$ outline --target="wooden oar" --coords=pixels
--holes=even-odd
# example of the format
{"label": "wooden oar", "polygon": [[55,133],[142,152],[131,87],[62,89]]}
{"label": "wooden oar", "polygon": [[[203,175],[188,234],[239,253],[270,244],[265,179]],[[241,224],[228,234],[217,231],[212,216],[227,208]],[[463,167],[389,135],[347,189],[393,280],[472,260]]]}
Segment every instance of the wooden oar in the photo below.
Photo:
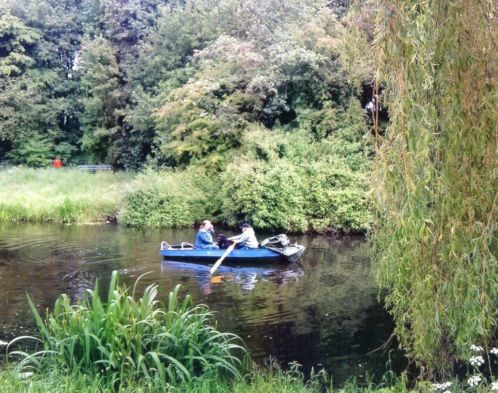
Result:
{"label": "wooden oar", "polygon": [[225,253],[217,260],[210,270],[211,275],[214,273],[231,251],[235,248],[236,244],[237,243],[234,243],[226,249]]}

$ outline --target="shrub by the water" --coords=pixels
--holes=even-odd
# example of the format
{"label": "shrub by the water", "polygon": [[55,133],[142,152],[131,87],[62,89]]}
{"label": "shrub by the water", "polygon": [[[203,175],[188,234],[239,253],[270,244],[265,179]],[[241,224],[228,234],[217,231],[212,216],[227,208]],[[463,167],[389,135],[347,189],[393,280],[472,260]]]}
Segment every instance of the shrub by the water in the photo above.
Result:
{"label": "shrub by the water", "polygon": [[130,191],[124,200],[124,207],[119,217],[125,225],[140,227],[166,227],[170,228],[187,227],[192,227],[198,222],[202,221],[209,213],[206,208],[209,195],[205,195],[196,183],[197,179],[195,173],[188,171],[177,172],[171,171],[155,172],[151,170],[138,175],[130,185]]}
{"label": "shrub by the water", "polygon": [[370,169],[370,161],[368,155],[368,144],[361,140],[360,131],[342,130],[325,139],[317,141],[308,132],[274,132],[270,137],[260,130],[254,130],[246,136],[244,154],[229,165],[224,175],[221,200],[223,205],[222,214],[223,220],[232,224],[242,220],[250,220],[259,228],[271,230],[281,229],[300,232],[308,230],[323,232],[328,230],[350,232],[365,232],[370,228],[372,220],[368,195],[367,175]]}
{"label": "shrub by the water", "polygon": [[286,160],[280,160],[270,165],[262,161],[256,162],[242,162],[236,167],[229,167],[224,179],[223,215],[228,222],[235,224],[239,221],[251,220],[257,228],[273,230],[282,228],[294,231],[303,231],[307,229],[303,180],[295,170],[294,166]]}
{"label": "shrub by the water", "polygon": [[83,298],[73,305],[67,295],[61,295],[57,300],[53,311],[43,320],[30,299],[30,304],[39,328],[44,349],[34,354],[21,354],[22,358],[18,364],[20,370],[34,370],[38,373],[57,372],[80,372],[104,379],[107,386],[120,385],[125,386],[138,381],[158,387],[190,382],[199,377],[206,378],[231,377],[240,378],[242,362],[239,357],[245,355],[245,350],[240,344],[240,339],[232,334],[219,332],[214,326],[212,313],[204,306],[194,306],[189,295],[181,302],[178,296],[179,287],[169,294],[168,304],[165,308],[156,298],[158,292],[157,285],[148,286],[139,300],[135,299],[135,286],[131,294],[127,288],[118,286],[117,272],[113,272],[107,300],[103,301],[99,295],[97,286],[94,290],[88,290]]}

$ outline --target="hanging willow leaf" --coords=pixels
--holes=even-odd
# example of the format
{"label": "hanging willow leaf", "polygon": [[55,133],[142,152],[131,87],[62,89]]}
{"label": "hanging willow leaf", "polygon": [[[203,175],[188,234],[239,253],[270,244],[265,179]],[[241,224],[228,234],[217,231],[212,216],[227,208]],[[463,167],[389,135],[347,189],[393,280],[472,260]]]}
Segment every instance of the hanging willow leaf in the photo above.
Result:
{"label": "hanging willow leaf", "polygon": [[498,60],[496,10],[496,2],[459,0],[451,1],[379,0],[380,10],[376,42],[380,80],[384,87],[384,98],[391,116],[391,123],[378,150],[374,180],[376,189],[377,222],[375,231],[376,265],[380,284],[388,290],[387,304],[396,321],[396,333],[409,355],[428,371],[450,369],[454,361],[468,356],[470,344],[486,344],[495,336],[498,315],[497,206],[498,177],[497,154],[498,95],[497,70]]}

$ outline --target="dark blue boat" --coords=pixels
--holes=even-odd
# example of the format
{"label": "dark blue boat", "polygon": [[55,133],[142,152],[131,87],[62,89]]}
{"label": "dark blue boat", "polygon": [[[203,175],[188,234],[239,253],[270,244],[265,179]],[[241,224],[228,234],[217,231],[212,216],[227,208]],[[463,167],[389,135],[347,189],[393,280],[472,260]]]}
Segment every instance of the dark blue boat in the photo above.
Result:
{"label": "dark blue boat", "polygon": [[[268,246],[253,249],[247,248],[239,249],[235,249],[226,256],[223,263],[253,263],[296,262],[302,255],[305,248],[303,246],[288,242],[284,247],[280,248],[276,246],[275,242],[269,242],[267,241],[275,238],[265,239],[261,244],[265,244]],[[161,244],[160,253],[166,260],[199,263],[211,263],[215,262],[224,255],[226,249],[196,249],[192,244],[184,242],[178,245],[171,245],[163,241]]]}
{"label": "dark blue boat", "polygon": [[[160,254],[167,260],[203,263],[210,263],[215,262],[225,253],[226,249],[195,249],[186,245],[183,247],[173,246],[165,247],[163,242],[161,246]],[[258,248],[256,249],[235,249],[225,258],[225,262],[238,262],[242,263],[253,262],[286,262],[285,256],[275,251],[264,248]]]}

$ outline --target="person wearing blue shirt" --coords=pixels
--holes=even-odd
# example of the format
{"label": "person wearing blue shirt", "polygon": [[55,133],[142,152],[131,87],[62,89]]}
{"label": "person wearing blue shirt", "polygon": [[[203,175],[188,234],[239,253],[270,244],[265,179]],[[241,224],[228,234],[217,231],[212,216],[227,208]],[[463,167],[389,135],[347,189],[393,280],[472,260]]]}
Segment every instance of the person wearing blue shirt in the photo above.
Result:
{"label": "person wearing blue shirt", "polygon": [[213,238],[214,232],[214,228],[212,224],[209,220],[204,220],[201,224],[197,233],[195,241],[195,248],[200,249],[218,249],[219,247],[214,243]]}

